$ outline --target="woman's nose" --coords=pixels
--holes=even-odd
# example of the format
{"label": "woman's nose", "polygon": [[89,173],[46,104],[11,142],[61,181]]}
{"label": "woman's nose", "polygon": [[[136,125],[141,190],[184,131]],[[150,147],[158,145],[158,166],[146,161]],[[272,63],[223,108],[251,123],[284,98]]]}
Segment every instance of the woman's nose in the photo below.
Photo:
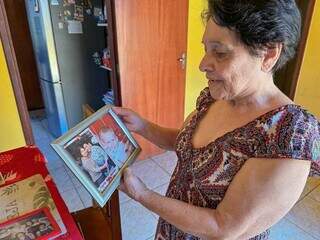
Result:
{"label": "woman's nose", "polygon": [[212,61],[211,62],[207,54],[205,54],[202,59],[199,66],[200,71],[205,72],[209,71],[213,71],[214,69],[214,67]]}

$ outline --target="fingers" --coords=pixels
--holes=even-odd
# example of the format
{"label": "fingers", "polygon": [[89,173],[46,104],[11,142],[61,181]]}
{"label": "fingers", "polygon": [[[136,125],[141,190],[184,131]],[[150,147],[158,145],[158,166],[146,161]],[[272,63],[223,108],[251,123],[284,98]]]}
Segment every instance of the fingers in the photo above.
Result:
{"label": "fingers", "polygon": [[130,167],[126,167],[128,168],[124,169],[123,175],[125,179],[126,178],[131,177],[133,174],[132,169]]}
{"label": "fingers", "polygon": [[122,178],[119,186],[118,185],[118,190],[123,191],[121,192],[125,192],[126,189]]}
{"label": "fingers", "polygon": [[122,116],[126,116],[132,114],[132,110],[126,108],[118,107],[112,107],[112,111],[113,109],[115,113]]}

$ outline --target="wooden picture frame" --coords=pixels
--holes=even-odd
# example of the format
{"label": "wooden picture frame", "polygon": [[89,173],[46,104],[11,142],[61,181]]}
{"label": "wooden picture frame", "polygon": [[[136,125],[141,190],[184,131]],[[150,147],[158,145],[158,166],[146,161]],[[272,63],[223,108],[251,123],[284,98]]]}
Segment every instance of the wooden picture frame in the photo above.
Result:
{"label": "wooden picture frame", "polygon": [[140,147],[124,124],[111,108],[111,106],[107,105],[99,110],[71,129],[67,133],[60,137],[51,144],[54,149],[60,156],[66,164],[79,180],[86,188],[99,205],[103,207],[119,185],[123,170],[133,162],[141,150]]}

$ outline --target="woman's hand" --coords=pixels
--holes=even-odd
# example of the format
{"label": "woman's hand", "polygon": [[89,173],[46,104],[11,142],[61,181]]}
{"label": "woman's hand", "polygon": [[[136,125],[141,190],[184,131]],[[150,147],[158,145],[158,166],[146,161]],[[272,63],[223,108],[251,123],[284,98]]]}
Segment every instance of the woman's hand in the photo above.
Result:
{"label": "woman's hand", "polygon": [[146,129],[147,121],[140,116],[140,115],[133,111],[129,109],[117,107],[113,107],[114,112],[121,118],[126,125],[130,131],[143,135],[144,130]]}
{"label": "woman's hand", "polygon": [[141,198],[150,191],[142,181],[138,177],[133,174],[132,170],[129,167],[124,170],[123,175],[120,186],[117,188],[127,194],[128,196],[137,201],[140,201]]}

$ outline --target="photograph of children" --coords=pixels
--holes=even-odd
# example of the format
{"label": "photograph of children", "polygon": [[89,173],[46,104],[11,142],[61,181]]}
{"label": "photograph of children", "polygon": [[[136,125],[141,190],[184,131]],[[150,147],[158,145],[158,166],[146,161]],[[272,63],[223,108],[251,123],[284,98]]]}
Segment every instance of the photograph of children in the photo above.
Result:
{"label": "photograph of children", "polygon": [[52,237],[56,236],[60,233],[60,229],[47,208],[43,208],[19,217],[0,224],[0,240],[39,240],[48,239]]}
{"label": "photograph of children", "polygon": [[113,118],[110,113],[105,114],[99,119],[92,124],[91,124],[89,128],[94,135],[97,140],[104,150],[111,158],[120,169],[125,162],[130,156],[134,152],[135,148],[128,138],[125,133]]}
{"label": "photograph of children", "polygon": [[75,162],[81,169],[88,178],[97,188],[100,193],[102,193],[115,176],[119,169],[99,143],[94,135],[89,128],[87,128],[67,143],[64,145],[65,150],[69,152],[72,156]]}

